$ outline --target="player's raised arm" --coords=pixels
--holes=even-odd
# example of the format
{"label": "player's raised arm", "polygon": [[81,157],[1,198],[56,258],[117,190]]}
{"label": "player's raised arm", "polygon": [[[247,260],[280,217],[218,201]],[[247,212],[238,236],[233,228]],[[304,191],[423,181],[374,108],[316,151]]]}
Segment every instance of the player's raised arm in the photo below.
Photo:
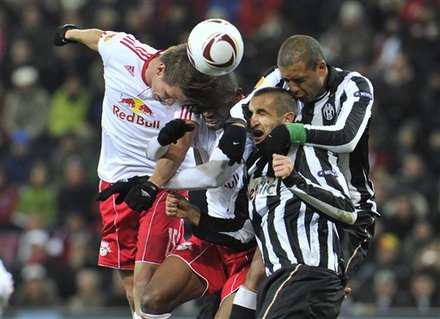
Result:
{"label": "player's raised arm", "polygon": [[53,43],[56,46],[62,46],[71,43],[81,43],[87,46],[94,51],[98,51],[98,42],[101,36],[104,31],[99,29],[87,29],[81,30],[78,26],[71,24],[65,24],[58,27],[55,32]]}

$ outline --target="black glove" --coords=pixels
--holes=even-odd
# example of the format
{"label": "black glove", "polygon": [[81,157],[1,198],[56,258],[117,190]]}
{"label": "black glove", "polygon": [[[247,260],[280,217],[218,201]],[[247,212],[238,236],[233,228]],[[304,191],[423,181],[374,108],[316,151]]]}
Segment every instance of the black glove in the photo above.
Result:
{"label": "black glove", "polygon": [[229,159],[228,165],[232,166],[235,163],[240,163],[242,159],[245,148],[246,140],[246,128],[236,125],[230,124],[225,130],[219,142],[219,147],[224,154],[228,156],[230,160]]}
{"label": "black glove", "polygon": [[291,144],[289,131],[283,123],[274,128],[258,146],[257,146],[263,156],[270,160],[272,159],[272,155],[275,154],[286,155],[287,152]]}
{"label": "black glove", "polygon": [[115,194],[119,194],[114,202],[119,205],[123,202],[130,189],[137,185],[141,184],[144,181],[148,181],[149,176],[135,176],[128,179],[123,179],[118,181],[112,185],[101,191],[97,196],[96,201],[104,201],[108,199],[111,195]]}
{"label": "black glove", "polygon": [[168,145],[172,143],[176,143],[178,139],[184,136],[185,133],[194,130],[195,127],[194,124],[187,124],[184,120],[180,119],[174,119],[166,124],[160,131],[157,139],[159,143],[163,146]]}
{"label": "black glove", "polygon": [[125,203],[132,209],[139,212],[149,209],[153,204],[156,198],[156,196],[159,191],[159,187],[149,181],[145,181],[133,187],[128,193],[125,198]]}
{"label": "black glove", "polygon": [[63,46],[69,43],[77,43],[77,41],[70,40],[65,38],[65,35],[66,31],[73,29],[79,29],[79,27],[73,24],[63,24],[65,25],[58,26],[56,30],[54,35],[53,44],[56,46]]}

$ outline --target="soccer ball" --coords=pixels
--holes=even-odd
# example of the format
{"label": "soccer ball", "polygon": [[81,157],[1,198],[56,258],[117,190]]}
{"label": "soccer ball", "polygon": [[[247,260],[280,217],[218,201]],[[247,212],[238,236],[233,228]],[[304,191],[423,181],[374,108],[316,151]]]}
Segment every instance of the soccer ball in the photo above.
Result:
{"label": "soccer ball", "polygon": [[242,59],[244,50],[244,44],[240,33],[236,27],[226,20],[220,19],[209,19],[201,22],[194,27],[190,33],[188,40],[187,53],[189,59],[196,69],[202,73],[212,76],[217,76],[224,75],[233,71],[238,66]]}

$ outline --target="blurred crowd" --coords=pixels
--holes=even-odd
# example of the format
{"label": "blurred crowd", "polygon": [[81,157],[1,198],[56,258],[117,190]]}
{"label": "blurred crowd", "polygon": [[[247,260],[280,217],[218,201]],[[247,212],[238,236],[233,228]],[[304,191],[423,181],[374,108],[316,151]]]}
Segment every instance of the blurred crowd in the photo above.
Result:
{"label": "blurred crowd", "polygon": [[100,217],[96,201],[97,183],[96,168],[99,154],[101,101],[103,96],[102,62],[97,54],[79,45],[53,47],[52,40],[54,30],[59,24],[74,23],[83,28],[96,28],[131,33],[143,42],[160,49],[186,40],[190,29],[201,20],[212,17],[224,18],[236,25],[244,37],[245,55],[237,71],[242,86],[248,93],[266,69],[275,64],[278,47],[291,34],[309,34],[320,41],[329,64],[361,72],[371,80],[375,88],[375,100],[370,130],[370,153],[371,177],[375,184],[377,205],[382,216],[378,221],[375,238],[366,262],[349,284],[353,291],[341,309],[344,314],[386,314],[398,307],[413,307],[422,314],[440,306],[440,29],[440,0],[434,0],[291,0],[1,0],[0,5],[0,81],[0,259],[13,275],[15,289],[9,305],[22,308],[62,306],[77,309],[106,306],[127,306],[124,290],[113,271],[96,266],[99,245]]}

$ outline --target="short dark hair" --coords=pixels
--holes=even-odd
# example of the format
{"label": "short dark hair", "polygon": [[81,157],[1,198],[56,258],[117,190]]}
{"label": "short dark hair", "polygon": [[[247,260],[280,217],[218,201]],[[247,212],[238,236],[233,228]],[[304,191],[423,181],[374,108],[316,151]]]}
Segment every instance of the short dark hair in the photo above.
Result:
{"label": "short dark hair", "polygon": [[207,100],[197,107],[196,111],[200,112],[204,112],[208,110],[212,110],[219,107],[224,108],[230,108],[238,102],[240,98],[241,89],[238,84],[238,80],[235,72],[231,72],[227,74],[220,76],[216,76],[213,84],[212,91]]}
{"label": "short dark hair", "polygon": [[253,98],[264,95],[272,95],[274,99],[274,105],[273,107],[277,109],[277,114],[280,115],[290,112],[297,114],[298,110],[297,103],[295,99],[292,94],[288,91],[278,87],[265,87],[254,92]]}
{"label": "short dark hair", "polygon": [[298,62],[304,62],[308,69],[315,69],[321,61],[325,60],[319,42],[311,36],[303,35],[294,35],[285,40],[281,46],[278,52],[277,63],[278,66],[285,67],[289,66]]}
{"label": "short dark hair", "polygon": [[188,103],[195,105],[202,104],[209,100],[209,96],[215,87],[215,77],[203,74],[196,69],[191,63],[187,55],[187,44],[181,44],[170,47],[159,56],[160,60],[164,63],[165,67],[163,81],[171,86],[177,86],[181,88],[183,94],[186,98]]}

